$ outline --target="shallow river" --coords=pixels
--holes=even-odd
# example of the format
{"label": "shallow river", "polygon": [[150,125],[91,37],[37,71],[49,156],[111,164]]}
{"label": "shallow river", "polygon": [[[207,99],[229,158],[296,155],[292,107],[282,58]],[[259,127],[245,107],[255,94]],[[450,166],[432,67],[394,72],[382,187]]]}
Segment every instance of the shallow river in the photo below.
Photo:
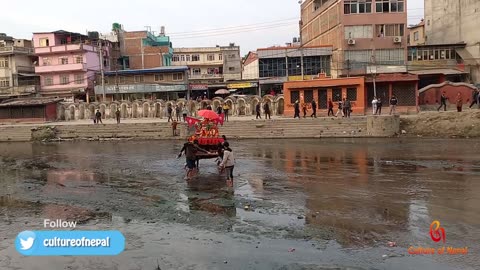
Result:
{"label": "shallow river", "polygon": [[[213,160],[200,162],[200,176],[189,184],[184,181],[183,161],[175,158],[182,144],[162,141],[105,143],[89,142],[50,144],[0,144],[0,269],[152,269],[449,269],[480,269],[480,144],[478,140],[353,139],[332,140],[265,140],[231,141],[236,157],[235,186],[232,190],[225,186],[224,176],[219,176]],[[42,230],[44,218],[75,220],[81,223],[80,229],[121,230],[127,239],[126,250],[118,257],[57,257],[43,258],[21,257],[15,250],[13,243],[17,234],[24,230]],[[409,247],[468,247],[468,255],[409,255]],[[431,241],[430,224],[437,219],[446,232],[446,243]],[[393,248],[387,242],[396,242]]]}

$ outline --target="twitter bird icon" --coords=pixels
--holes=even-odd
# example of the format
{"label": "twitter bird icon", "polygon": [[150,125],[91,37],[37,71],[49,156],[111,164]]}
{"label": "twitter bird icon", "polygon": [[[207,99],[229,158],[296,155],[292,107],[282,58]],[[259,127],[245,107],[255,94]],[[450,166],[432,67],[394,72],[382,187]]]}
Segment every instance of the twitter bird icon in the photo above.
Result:
{"label": "twitter bird icon", "polygon": [[22,254],[27,255],[29,255],[25,253],[27,252],[33,248],[35,241],[36,236],[34,232],[30,231],[24,231],[19,234],[15,242],[17,251],[21,253]]}

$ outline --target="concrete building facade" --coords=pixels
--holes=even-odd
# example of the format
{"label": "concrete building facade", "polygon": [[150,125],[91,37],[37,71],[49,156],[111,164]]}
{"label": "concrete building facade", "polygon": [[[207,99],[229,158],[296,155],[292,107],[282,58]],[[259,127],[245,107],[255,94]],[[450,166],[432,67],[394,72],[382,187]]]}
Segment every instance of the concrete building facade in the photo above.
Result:
{"label": "concrete building facade", "polygon": [[463,43],[467,45],[462,49],[455,49],[464,61],[466,70],[470,75],[470,80],[476,83],[480,83],[480,37],[479,33],[480,23],[480,1],[474,0],[449,1],[445,0],[439,1],[425,0],[425,32],[427,45]]}
{"label": "concrete building facade", "polygon": [[4,34],[0,34],[0,98],[6,98],[31,95],[35,94],[38,90],[39,83],[38,76],[35,75],[34,62],[38,60],[33,53],[32,41],[20,39],[15,39]]}
{"label": "concrete building facade", "polygon": [[242,79],[245,80],[258,80],[259,78],[259,63],[258,54],[255,52],[250,51],[246,57],[245,58],[242,64]]}
{"label": "concrete building facade", "polygon": [[[77,99],[81,100],[88,101],[93,93],[95,77],[95,73],[101,70],[102,64],[105,70],[109,70],[110,66],[109,46],[109,42],[104,42],[101,51],[99,41],[80,34],[61,30],[53,32],[34,33],[33,38],[35,54],[39,59],[38,64],[35,68],[35,73],[40,76],[41,85],[40,94],[47,97],[60,97],[72,102]],[[103,63],[101,64],[100,58],[103,58]]]}
{"label": "concrete building facade", "polygon": [[425,36],[425,24],[423,18],[422,20],[419,24],[411,26],[408,27],[408,45],[411,46],[425,45],[426,41]]}
{"label": "concrete building facade", "polygon": [[394,72],[405,72],[407,41],[406,31],[407,19],[407,0],[306,0],[301,5],[301,14],[300,29],[302,46],[333,45],[332,72],[332,77],[367,74],[367,65],[374,64],[380,67],[397,67]]}

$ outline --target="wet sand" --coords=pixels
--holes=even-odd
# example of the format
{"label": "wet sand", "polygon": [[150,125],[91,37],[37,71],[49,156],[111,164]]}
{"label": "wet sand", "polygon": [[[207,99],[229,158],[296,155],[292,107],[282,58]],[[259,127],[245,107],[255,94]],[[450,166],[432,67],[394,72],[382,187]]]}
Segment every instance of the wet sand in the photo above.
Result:
{"label": "wet sand", "polygon": [[[182,143],[148,142],[29,144],[0,144],[0,269],[155,269],[158,265],[163,269],[480,269],[480,143],[475,140],[359,139],[334,139],[330,140],[256,140],[231,142],[237,158],[234,189],[227,188],[223,176],[219,176],[213,161],[201,161],[201,172],[198,178],[190,183],[183,181],[183,160],[175,159]],[[24,230],[42,230],[43,218],[76,220],[82,223],[78,229],[119,229],[127,238],[126,251],[117,257],[76,257],[30,258],[19,256],[12,245],[17,233]],[[432,220],[439,220],[446,231],[446,246],[469,247],[469,255],[443,256],[410,256],[407,250],[410,246],[442,247],[430,239],[429,228]],[[398,247],[388,247],[388,241],[395,241]]]}

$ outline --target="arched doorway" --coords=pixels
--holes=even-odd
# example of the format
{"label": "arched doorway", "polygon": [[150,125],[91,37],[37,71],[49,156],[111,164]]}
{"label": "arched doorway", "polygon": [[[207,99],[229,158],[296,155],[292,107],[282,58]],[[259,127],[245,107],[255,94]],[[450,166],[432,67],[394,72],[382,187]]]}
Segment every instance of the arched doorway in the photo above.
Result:
{"label": "arched doorway", "polygon": [[138,107],[137,103],[133,103],[132,106],[132,118],[137,118],[138,116]]}
{"label": "arched doorway", "polygon": [[126,105],[125,103],[121,105],[121,117],[124,118],[128,118],[128,116],[127,103]]}
{"label": "arched doorway", "polygon": [[149,105],[148,103],[144,103],[143,106],[143,117],[145,118],[149,117]]}
{"label": "arched doorway", "polygon": [[285,99],[281,98],[277,100],[277,115],[283,115],[284,113],[284,100]]}

